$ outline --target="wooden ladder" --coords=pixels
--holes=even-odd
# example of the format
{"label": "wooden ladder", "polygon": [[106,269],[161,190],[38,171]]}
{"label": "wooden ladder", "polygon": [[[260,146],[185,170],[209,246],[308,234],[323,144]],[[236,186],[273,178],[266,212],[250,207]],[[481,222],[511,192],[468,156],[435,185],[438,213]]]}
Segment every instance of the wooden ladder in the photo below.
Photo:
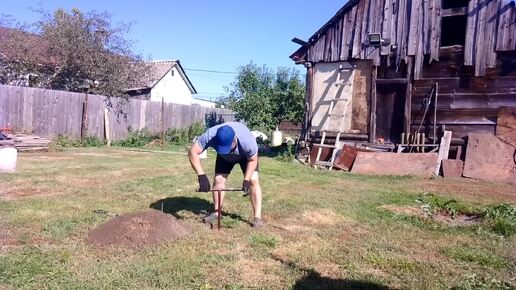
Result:
{"label": "wooden ladder", "polygon": [[[336,157],[337,150],[339,146],[341,134],[344,133],[345,114],[334,114],[333,111],[335,108],[337,102],[347,101],[348,99],[346,97],[342,98],[338,98],[340,93],[344,91],[347,87],[349,93],[351,92],[351,88],[354,77],[355,71],[353,67],[347,67],[340,65],[338,70],[337,79],[335,86],[339,86],[339,89],[336,94],[335,98],[329,100],[325,100],[326,102],[330,101],[330,106],[326,115],[327,117],[322,127],[322,136],[321,141],[319,145],[318,151],[314,165],[323,167],[331,170],[333,168],[333,164]],[[330,161],[321,161],[320,159],[322,152],[322,148],[329,148],[333,149],[332,157]],[[328,129],[331,117],[340,117],[339,128],[336,130],[332,130]],[[325,142],[327,133],[336,133],[337,135],[334,144],[324,144]],[[341,82],[341,76],[342,72],[348,72],[351,71],[351,75],[348,82]]]}

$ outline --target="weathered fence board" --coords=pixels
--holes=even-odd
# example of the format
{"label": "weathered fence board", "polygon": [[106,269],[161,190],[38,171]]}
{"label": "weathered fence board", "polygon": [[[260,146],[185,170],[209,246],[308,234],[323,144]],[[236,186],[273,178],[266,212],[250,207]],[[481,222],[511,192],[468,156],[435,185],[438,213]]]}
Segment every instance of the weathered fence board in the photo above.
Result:
{"label": "weathered fence board", "polygon": [[[86,127],[85,135],[105,139],[105,122],[104,109],[108,109],[110,140],[119,140],[127,137],[130,131],[140,130],[146,128],[151,134],[159,134],[162,129],[162,103],[143,100],[118,98],[106,98],[105,96],[23,87],[0,85],[0,127],[10,126],[16,131],[36,134],[47,137],[53,137],[61,134],[75,138],[79,138],[81,134],[84,107],[86,107]],[[182,128],[187,127],[197,122],[204,122],[209,119],[220,121],[235,121],[234,113],[227,109],[215,109],[203,107],[196,105],[191,106],[165,103],[164,110],[163,126],[165,130],[169,128]]]}

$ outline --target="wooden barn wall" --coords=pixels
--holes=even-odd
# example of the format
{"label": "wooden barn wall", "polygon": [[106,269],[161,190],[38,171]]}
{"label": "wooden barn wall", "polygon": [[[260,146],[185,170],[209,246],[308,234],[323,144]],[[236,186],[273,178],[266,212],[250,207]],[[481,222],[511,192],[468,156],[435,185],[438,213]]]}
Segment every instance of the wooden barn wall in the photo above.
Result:
{"label": "wooden barn wall", "polygon": [[475,77],[475,69],[470,66],[461,65],[464,57],[462,50],[454,52],[441,53],[440,61],[425,66],[422,73],[423,79],[414,81],[412,100],[411,131],[415,132],[422,122],[422,132],[426,133],[428,137],[432,137],[433,131],[433,113],[435,103],[433,99],[426,118],[422,119],[425,107],[424,99],[429,97],[433,86],[437,81],[438,85],[437,112],[437,124],[439,129],[444,124],[447,130],[452,130],[454,139],[465,137],[470,133],[487,133],[494,134],[496,125],[499,108],[503,106],[516,106],[516,52],[499,52],[495,67],[486,69],[486,76],[480,77]]}
{"label": "wooden barn wall", "polygon": [[[440,50],[442,0],[361,0],[355,5],[349,8],[326,29],[312,39],[306,55],[306,60],[312,62],[332,62],[350,59],[370,59],[376,67],[381,65],[381,57],[390,54],[390,45],[376,49],[363,46],[369,33],[382,33],[383,38],[390,38],[392,44],[397,44],[396,52],[398,65],[409,56],[415,56],[414,79],[422,78],[424,59],[429,63],[439,60]],[[496,51],[516,50],[516,9],[514,3],[509,0],[471,0],[468,9],[468,15],[464,65],[475,65],[475,76],[484,76],[488,68],[493,68],[496,63]]]}

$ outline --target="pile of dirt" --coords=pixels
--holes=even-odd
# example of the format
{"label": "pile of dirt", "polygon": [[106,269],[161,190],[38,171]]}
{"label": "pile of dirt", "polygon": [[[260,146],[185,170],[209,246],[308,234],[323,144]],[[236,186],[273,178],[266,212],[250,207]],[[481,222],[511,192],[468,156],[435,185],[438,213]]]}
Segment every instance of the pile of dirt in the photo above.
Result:
{"label": "pile of dirt", "polygon": [[164,242],[176,240],[189,234],[190,230],[174,217],[168,214],[163,213],[157,210],[149,210],[141,212],[122,215],[115,218],[100,226],[88,234],[88,241],[93,244],[98,246],[117,245],[121,245],[137,247],[142,246],[156,245]]}
{"label": "pile of dirt", "polygon": [[482,222],[481,217],[476,215],[456,214],[455,216],[451,216],[445,212],[437,212],[430,216],[426,215],[424,211],[419,207],[409,206],[384,205],[379,207],[381,208],[395,213],[403,214],[411,216],[415,216],[422,219],[426,219],[451,226],[468,226],[477,224]]}

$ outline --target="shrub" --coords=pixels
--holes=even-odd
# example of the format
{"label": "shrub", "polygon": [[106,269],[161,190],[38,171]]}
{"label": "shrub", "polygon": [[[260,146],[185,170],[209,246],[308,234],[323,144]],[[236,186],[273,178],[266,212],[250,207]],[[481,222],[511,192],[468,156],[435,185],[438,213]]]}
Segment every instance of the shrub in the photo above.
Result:
{"label": "shrub", "polygon": [[114,146],[131,147],[142,147],[146,145],[152,141],[157,139],[160,137],[151,135],[146,128],[133,132],[130,128],[129,130],[129,134],[127,138],[125,139],[120,140],[113,143]]}
{"label": "shrub", "polygon": [[54,144],[55,146],[64,147],[100,147],[106,145],[105,141],[95,137],[90,136],[83,139],[82,143],[80,139],[74,139],[70,137],[62,135],[58,135],[54,140]]}
{"label": "shrub", "polygon": [[508,237],[516,234],[516,208],[508,204],[503,204],[491,206],[484,210],[483,215],[487,222],[495,233]]}

